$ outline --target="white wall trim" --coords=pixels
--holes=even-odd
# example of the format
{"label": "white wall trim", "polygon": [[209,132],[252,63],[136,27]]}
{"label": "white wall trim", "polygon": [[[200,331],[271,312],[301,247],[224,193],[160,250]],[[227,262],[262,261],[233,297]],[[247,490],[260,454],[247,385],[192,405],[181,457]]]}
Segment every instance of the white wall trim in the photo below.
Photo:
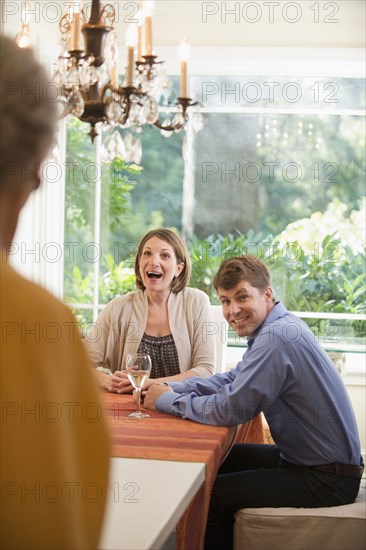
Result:
{"label": "white wall trim", "polygon": [[[365,77],[365,50],[361,48],[300,48],[280,47],[276,48],[260,47],[198,47],[193,49],[189,63],[189,75],[254,75],[258,76],[268,74],[275,76],[285,76],[294,75],[298,76],[341,77]],[[179,64],[177,52],[177,48],[167,47],[160,47],[158,53],[159,59],[165,60],[168,73],[172,75],[179,74]],[[121,51],[121,58],[124,59],[125,51]]]}
{"label": "white wall trim", "polygon": [[10,261],[15,269],[24,276],[33,281],[40,284],[60,299],[63,299],[64,259],[64,223],[65,201],[65,123],[60,123],[57,142],[57,158],[50,158],[46,159],[41,170],[41,184],[38,190],[32,194],[20,214],[17,229],[13,241],[12,252],[10,256]]}

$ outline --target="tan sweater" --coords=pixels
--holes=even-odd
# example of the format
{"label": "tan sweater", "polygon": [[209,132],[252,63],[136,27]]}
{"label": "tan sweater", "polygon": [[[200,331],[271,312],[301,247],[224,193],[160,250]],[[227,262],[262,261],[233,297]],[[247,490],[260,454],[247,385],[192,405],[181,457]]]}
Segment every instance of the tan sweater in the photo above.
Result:
{"label": "tan sweater", "polygon": [[[137,351],[147,323],[148,309],[147,297],[145,291],[136,291],[114,299],[104,308],[85,340],[89,356],[96,366],[101,366],[109,369],[113,372],[124,369],[127,355]],[[184,372],[191,369],[200,377],[208,377],[214,373],[215,355],[214,337],[211,333],[212,329],[211,309],[208,296],[200,290],[190,288],[186,288],[177,294],[171,293],[168,300],[168,311],[170,328],[177,349],[180,371]]]}

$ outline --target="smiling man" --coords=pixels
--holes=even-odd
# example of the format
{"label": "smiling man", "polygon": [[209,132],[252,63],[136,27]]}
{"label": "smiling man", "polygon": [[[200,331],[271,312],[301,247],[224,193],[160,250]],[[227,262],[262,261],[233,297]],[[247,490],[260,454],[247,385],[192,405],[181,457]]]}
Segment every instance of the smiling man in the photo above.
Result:
{"label": "smiling man", "polygon": [[235,369],[227,373],[217,374],[205,380],[194,378],[182,382],[152,386],[145,394],[144,406],[206,424],[230,426],[248,421],[263,411],[269,425],[276,445],[239,444],[234,446],[219,472],[212,491],[205,543],[205,549],[231,549],[234,515],[238,509],[250,507],[312,507],[335,506],[355,502],[363,469],[358,433],[353,410],[341,378],[330,360],[306,324],[285,309],[281,303],[275,301],[267,267],[258,259],[248,254],[224,261],[213,282],[221,302],[225,318],[238,335],[248,337],[248,349]]}

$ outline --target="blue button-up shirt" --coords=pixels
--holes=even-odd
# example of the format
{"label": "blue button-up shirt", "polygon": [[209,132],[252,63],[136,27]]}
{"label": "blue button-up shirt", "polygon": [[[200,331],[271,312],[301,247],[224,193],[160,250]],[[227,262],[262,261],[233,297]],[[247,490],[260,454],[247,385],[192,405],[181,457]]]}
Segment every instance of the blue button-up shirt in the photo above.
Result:
{"label": "blue button-up shirt", "polygon": [[250,420],[262,411],[267,419],[272,436],[280,450],[283,459],[302,466],[337,462],[360,465],[360,445],[357,427],[351,403],[342,380],[331,361],[309,328],[303,321],[286,310],[282,303],[277,303],[248,343],[248,348],[240,362],[230,372],[217,374],[207,379],[193,378],[181,382],[169,383],[173,391],[162,394],[155,403],[158,410],[206,424],[229,426],[239,424]]}

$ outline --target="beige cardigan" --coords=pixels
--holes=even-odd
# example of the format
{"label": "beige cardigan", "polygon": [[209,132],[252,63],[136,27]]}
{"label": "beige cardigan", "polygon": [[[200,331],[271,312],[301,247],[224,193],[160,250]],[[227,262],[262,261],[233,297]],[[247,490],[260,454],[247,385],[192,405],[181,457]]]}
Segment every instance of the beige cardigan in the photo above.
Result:
{"label": "beige cardigan", "polygon": [[[109,369],[113,372],[124,369],[127,355],[137,351],[147,323],[148,307],[147,295],[144,291],[139,290],[113,299],[101,312],[85,340],[89,357],[96,366],[101,366]],[[177,294],[171,293],[168,300],[168,310],[170,329],[176,345],[181,373],[192,368],[198,377],[208,377],[214,373],[215,355],[215,347],[214,338],[212,334],[212,323],[210,303],[207,295],[198,289],[186,288]]]}

